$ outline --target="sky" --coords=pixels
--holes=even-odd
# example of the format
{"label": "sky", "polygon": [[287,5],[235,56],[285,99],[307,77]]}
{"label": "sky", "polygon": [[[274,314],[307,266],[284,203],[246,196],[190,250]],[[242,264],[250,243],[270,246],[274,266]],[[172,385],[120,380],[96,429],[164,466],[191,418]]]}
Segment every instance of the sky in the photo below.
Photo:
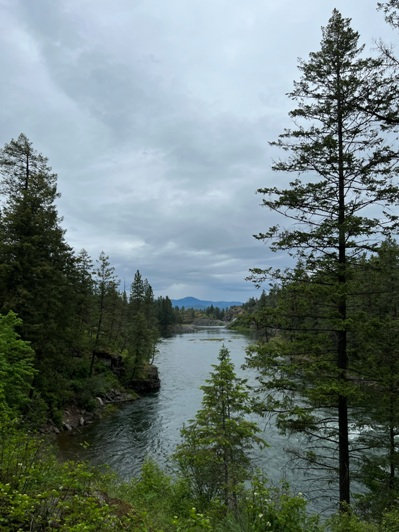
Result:
{"label": "sky", "polygon": [[282,156],[267,144],[291,124],[287,113],[294,106],[286,95],[299,75],[296,61],[319,49],[322,31],[335,7],[346,17],[350,17],[369,53],[374,54],[378,38],[395,45],[396,38],[371,0],[55,0],[0,0],[0,146],[24,132],[58,175],[58,208],[69,244],[78,251],[84,247],[95,261],[102,250],[108,255],[120,279],[128,288],[137,269],[149,280],[155,294],[175,298],[190,296],[211,300],[244,301],[260,294],[246,278],[250,268],[284,265],[286,256],[271,253],[266,244],[252,237],[274,223],[273,217],[261,204],[257,188],[277,185],[280,176],[271,172],[272,161]]}

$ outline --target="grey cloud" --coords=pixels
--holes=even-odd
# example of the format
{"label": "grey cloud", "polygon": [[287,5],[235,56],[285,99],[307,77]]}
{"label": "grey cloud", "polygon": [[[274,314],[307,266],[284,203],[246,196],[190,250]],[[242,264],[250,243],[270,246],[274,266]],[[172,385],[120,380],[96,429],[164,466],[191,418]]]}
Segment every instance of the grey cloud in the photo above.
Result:
{"label": "grey cloud", "polygon": [[245,299],[256,292],[244,279],[250,267],[271,264],[284,265],[285,257],[269,253],[268,247],[251,237],[275,221],[270,212],[259,207],[262,198],[255,194],[256,188],[285,179],[270,172],[271,158],[281,156],[267,145],[289,124],[287,115],[292,103],[285,97],[297,75],[297,56],[306,57],[320,43],[320,26],[326,24],[334,6],[353,19],[353,24],[369,44],[373,37],[390,35],[382,17],[375,13],[374,3],[340,0],[323,2],[284,0],[277,2],[229,0],[134,0],[57,0],[1,0],[0,5],[0,66],[3,76],[0,92],[0,140],[3,144],[24,131],[59,174],[59,186],[62,196],[58,203],[68,238],[76,250],[85,247],[95,259],[103,248],[109,255],[121,278],[129,283],[137,267],[148,277],[156,292],[175,297],[190,295],[212,299]]}

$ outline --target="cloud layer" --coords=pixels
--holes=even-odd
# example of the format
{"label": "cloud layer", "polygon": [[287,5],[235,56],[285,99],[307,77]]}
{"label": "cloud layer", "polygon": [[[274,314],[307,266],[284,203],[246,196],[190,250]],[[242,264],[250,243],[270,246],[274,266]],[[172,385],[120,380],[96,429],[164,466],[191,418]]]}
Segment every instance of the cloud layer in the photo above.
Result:
{"label": "cloud layer", "polygon": [[46,155],[59,177],[60,200],[59,207],[68,240],[77,250],[84,247],[95,258],[104,249],[128,286],[137,268],[151,282],[156,294],[176,298],[192,295],[200,298],[245,300],[256,292],[244,279],[250,267],[284,262],[251,236],[271,224],[271,215],[260,207],[256,189],[279,179],[269,170],[274,155],[268,145],[288,123],[287,113],[291,105],[285,95],[297,77],[296,59],[319,47],[321,26],[326,24],[334,6],[353,19],[353,26],[360,31],[362,40],[371,46],[378,37],[393,38],[371,0],[329,1],[324,2],[284,0],[277,2],[228,0],[113,0],[57,0],[0,0],[0,67],[3,74],[1,87],[0,140],[2,145],[23,131],[40,151]]}

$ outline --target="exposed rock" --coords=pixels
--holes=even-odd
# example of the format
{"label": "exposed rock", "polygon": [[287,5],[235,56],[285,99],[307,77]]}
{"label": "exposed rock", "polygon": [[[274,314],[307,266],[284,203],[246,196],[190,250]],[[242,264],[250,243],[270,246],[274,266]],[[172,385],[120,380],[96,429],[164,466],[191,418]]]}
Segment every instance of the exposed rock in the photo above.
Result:
{"label": "exposed rock", "polygon": [[102,502],[105,503],[114,508],[114,510],[119,517],[125,516],[132,512],[133,507],[129,503],[118,498],[114,498],[109,496],[106,492],[102,491],[98,491],[96,494],[97,498]]}
{"label": "exposed rock", "polygon": [[198,331],[198,330],[199,329],[192,324],[177,324],[173,326],[173,334],[181,334],[192,333]]}
{"label": "exposed rock", "polygon": [[[68,405],[63,414],[61,426],[63,430],[73,430],[86,424],[95,419],[97,413],[93,412],[87,412],[86,410],[75,405]],[[53,432],[57,432],[54,429]]]}
{"label": "exposed rock", "polygon": [[143,371],[142,377],[132,378],[129,385],[133,390],[140,394],[145,394],[159,391],[160,387],[160,380],[157,367],[153,365],[148,365]]}
{"label": "exposed rock", "polygon": [[120,375],[123,371],[123,360],[121,355],[117,355],[106,351],[94,351],[94,356],[104,364],[110,368],[115,374]]}
{"label": "exposed rock", "polygon": [[197,318],[193,321],[193,325],[200,327],[204,327],[211,326],[209,327],[220,326],[218,327],[227,325],[223,321],[209,318]]}
{"label": "exposed rock", "polygon": [[[107,405],[120,404],[136,400],[139,396],[134,392],[127,392],[115,389],[116,390],[110,390],[102,397],[98,396],[96,397],[97,407],[92,411],[88,411],[75,405],[68,405],[63,412],[61,427],[62,430],[67,431],[78,429],[93,422],[93,421],[101,418],[106,409],[105,408]],[[53,423],[49,422],[43,429],[43,432],[51,432],[59,434],[60,430]]]}
{"label": "exposed rock", "polygon": [[113,390],[113,389],[108,391],[105,395],[103,399],[103,403],[113,403],[111,404],[118,403],[127,402],[136,400],[138,398],[137,394],[129,392],[125,392],[120,390]]}

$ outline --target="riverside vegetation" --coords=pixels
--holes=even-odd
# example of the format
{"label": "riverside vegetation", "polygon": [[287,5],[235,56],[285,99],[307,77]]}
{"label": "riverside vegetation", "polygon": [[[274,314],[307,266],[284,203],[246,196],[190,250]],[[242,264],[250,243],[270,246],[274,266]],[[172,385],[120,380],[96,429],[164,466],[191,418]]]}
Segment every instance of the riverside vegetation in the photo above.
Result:
{"label": "riverside vegetation", "polygon": [[[356,33],[336,9],[322,34],[321,49],[300,65],[301,76],[290,96],[298,105],[290,114],[296,121],[295,129],[284,132],[275,144],[289,154],[288,160],[274,164],[275,171],[301,174],[286,188],[260,188],[264,206],[297,222],[285,228],[271,227],[257,238],[272,240],[272,250],[289,252],[298,262],[288,271],[253,268],[253,281],[269,285],[259,299],[248,302],[234,326],[255,326],[260,340],[248,350],[247,364],[258,371],[259,387],[255,394],[236,375],[227,349],[223,347],[209,378],[202,387],[203,402],[194,419],[181,429],[182,441],[171,458],[176,474],[168,476],[155,463],[146,463],[140,477],[123,484],[112,473],[75,462],[59,463],[49,441],[37,431],[48,420],[59,426],[65,406],[73,404],[88,410],[95,408],[95,398],[116,390],[129,391],[133,382],[145,378],[160,334],[169,335],[180,316],[168,298],[154,298],[150,283],[136,270],[129,293],[119,290],[119,282],[105,252],[100,255],[95,266],[86,251],[76,254],[66,242],[55,205],[57,196],[56,175],[24,134],[4,146],[0,153],[2,199],[0,221],[0,530],[132,530],[321,531],[394,531],[399,529],[398,486],[398,356],[399,248],[395,240],[399,221],[394,209],[399,201],[397,152],[392,147],[398,123],[397,59],[381,44],[381,57],[365,58]],[[322,472],[337,486],[337,514],[322,523],[319,516],[308,514],[304,496],[292,493],[287,485],[271,486],[261,472],[251,471],[252,446],[268,447],[257,435],[257,425],[246,417],[253,411],[272,415],[283,433],[302,432],[309,444],[296,452],[297,459]],[[397,28],[399,1],[380,3],[389,23]],[[352,480],[362,484],[361,494],[353,498]]]}

